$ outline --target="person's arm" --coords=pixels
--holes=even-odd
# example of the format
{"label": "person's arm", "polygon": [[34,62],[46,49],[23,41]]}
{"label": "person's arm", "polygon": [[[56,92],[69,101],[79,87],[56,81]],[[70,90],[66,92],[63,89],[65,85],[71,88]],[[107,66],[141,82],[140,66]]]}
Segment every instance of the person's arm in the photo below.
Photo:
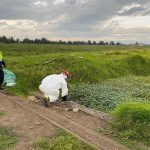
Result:
{"label": "person's arm", "polygon": [[61,87],[62,91],[62,98],[63,100],[67,100],[68,90],[67,86],[67,82],[65,82],[67,81],[63,82]]}
{"label": "person's arm", "polygon": [[5,68],[6,66],[4,59],[3,61],[2,59],[2,63]]}

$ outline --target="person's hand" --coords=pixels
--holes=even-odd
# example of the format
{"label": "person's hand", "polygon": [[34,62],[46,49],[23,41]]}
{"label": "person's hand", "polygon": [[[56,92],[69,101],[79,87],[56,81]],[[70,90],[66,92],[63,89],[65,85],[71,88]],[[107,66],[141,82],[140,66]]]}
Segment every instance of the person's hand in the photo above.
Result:
{"label": "person's hand", "polygon": [[68,99],[67,95],[62,97],[62,101],[67,101],[67,97]]}

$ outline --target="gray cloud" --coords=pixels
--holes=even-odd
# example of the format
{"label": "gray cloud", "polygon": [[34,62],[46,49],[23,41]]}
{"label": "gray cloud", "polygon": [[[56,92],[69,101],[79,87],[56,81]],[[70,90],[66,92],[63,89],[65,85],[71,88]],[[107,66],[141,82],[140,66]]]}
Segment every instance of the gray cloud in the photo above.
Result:
{"label": "gray cloud", "polygon": [[[90,22],[94,22],[100,20],[105,20],[111,17],[117,13],[117,11],[124,7],[125,5],[129,5],[135,2],[135,0],[106,0],[108,1],[100,0],[86,0],[83,4],[78,1],[80,0],[65,0],[64,3],[60,3],[60,5],[54,5],[54,0],[47,0],[41,1],[41,3],[43,2],[47,4],[48,5],[44,7],[42,4],[40,8],[39,5],[33,5],[37,2],[40,2],[40,0],[26,0],[22,1],[18,0],[1,0],[0,11],[0,19],[29,19],[37,21],[41,21],[55,18],[61,14],[67,13],[69,16],[70,22],[73,21],[83,22],[85,23]],[[137,3],[144,5],[150,1],[147,0],[136,0],[136,4]],[[132,14],[137,11],[137,7],[135,10],[134,7],[131,11]],[[128,15],[130,15],[130,11],[129,9]]]}
{"label": "gray cloud", "polygon": [[150,10],[147,10],[142,13],[143,16],[148,15],[150,15]]}
{"label": "gray cloud", "polygon": [[[29,31],[26,28],[28,27],[36,30],[35,36],[33,32],[32,34],[36,37],[37,32],[40,36],[46,35],[48,38],[53,36],[58,37],[76,37],[101,38],[107,36],[115,35],[116,29],[119,25],[119,22],[115,21],[112,22],[108,28],[104,28],[105,24],[108,21],[117,16],[144,16],[149,15],[150,11],[150,4],[149,0],[105,0],[107,1],[101,0],[59,0],[22,0],[24,1],[18,0],[1,0],[0,5],[0,20],[2,20],[0,23],[0,27],[5,26],[9,30],[15,28],[17,33],[17,27],[19,32]],[[15,20],[18,22],[14,25],[8,25],[8,22],[5,20]],[[145,36],[143,31],[145,30],[141,29],[139,34]],[[31,21],[27,23],[23,23],[22,20]],[[139,32],[139,29],[135,28],[136,31]],[[99,30],[96,29],[99,25]],[[134,4],[138,4],[135,7]],[[22,30],[20,29],[23,25]],[[126,29],[121,29],[124,30]]]}

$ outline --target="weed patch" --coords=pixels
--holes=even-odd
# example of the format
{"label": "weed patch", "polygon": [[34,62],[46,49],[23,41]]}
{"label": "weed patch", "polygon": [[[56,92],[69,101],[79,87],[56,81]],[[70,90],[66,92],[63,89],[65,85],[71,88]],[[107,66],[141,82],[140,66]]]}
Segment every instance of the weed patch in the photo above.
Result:
{"label": "weed patch", "polygon": [[51,139],[45,138],[43,138],[37,141],[34,145],[35,149],[38,150],[55,150],[53,149],[58,150],[78,150],[76,149],[81,150],[96,150],[92,147],[87,145],[80,141],[76,138],[69,134],[61,130],[56,136]]}
{"label": "weed patch", "polygon": [[6,150],[14,146],[15,145],[17,140],[16,141],[16,136],[15,135],[12,131],[11,129],[4,127],[0,126],[0,150]]}
{"label": "weed patch", "polygon": [[5,113],[4,112],[0,112],[0,117],[4,115]]}

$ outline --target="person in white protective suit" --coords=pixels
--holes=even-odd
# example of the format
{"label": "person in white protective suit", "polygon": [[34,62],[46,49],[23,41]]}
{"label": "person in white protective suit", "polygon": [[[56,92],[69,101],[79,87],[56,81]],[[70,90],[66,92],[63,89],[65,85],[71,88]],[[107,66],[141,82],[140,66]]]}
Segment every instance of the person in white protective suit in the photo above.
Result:
{"label": "person in white protective suit", "polygon": [[55,102],[59,99],[60,89],[61,91],[62,101],[66,101],[67,99],[68,91],[66,79],[69,77],[69,72],[65,71],[64,72],[60,74],[56,74],[50,75],[44,78],[41,83],[39,87],[39,88],[44,94],[44,103],[46,107],[48,107],[49,102]]}

